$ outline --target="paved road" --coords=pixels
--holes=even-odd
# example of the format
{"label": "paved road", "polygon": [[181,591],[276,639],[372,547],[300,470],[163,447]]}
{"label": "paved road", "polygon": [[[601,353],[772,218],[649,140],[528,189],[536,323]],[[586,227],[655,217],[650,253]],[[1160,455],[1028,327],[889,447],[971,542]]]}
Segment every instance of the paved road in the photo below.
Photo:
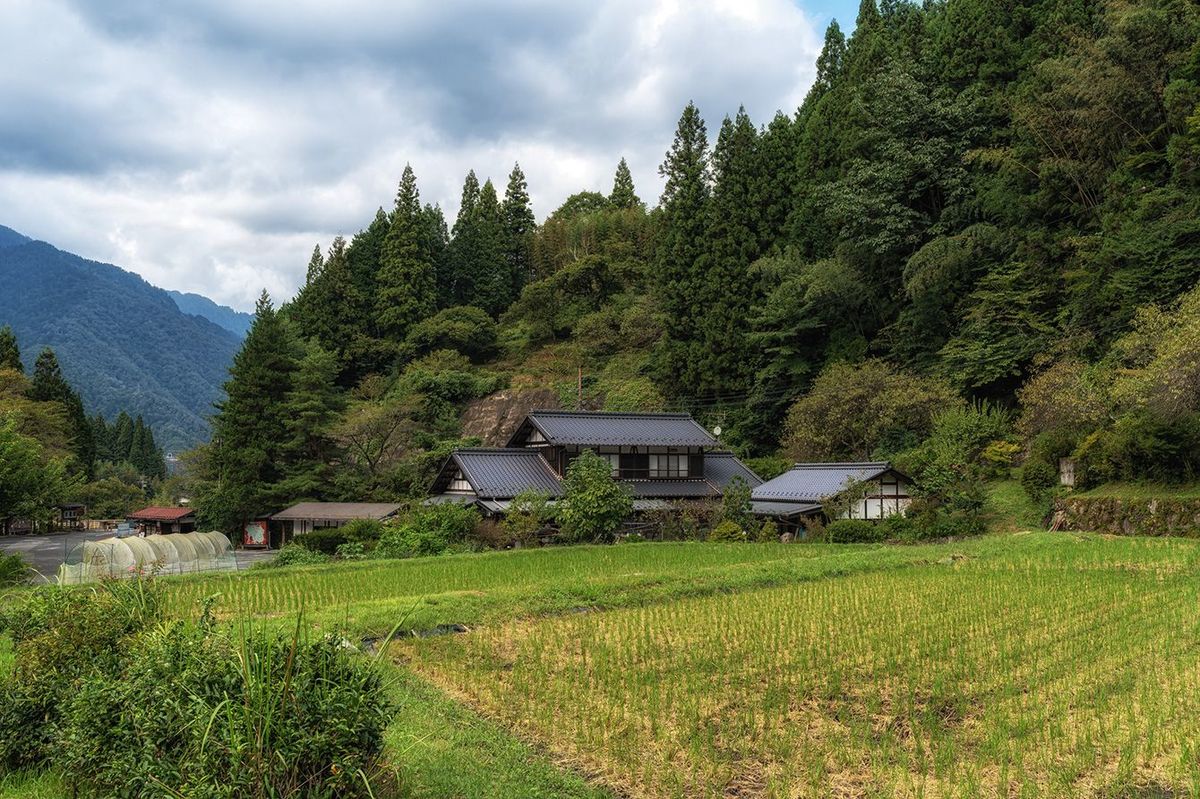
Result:
{"label": "paved road", "polygon": [[[64,562],[73,549],[88,540],[97,540],[111,536],[112,532],[76,532],[46,535],[0,536],[0,551],[20,554],[35,570],[49,581],[53,581],[60,565]],[[237,550],[235,554],[239,570],[248,568],[256,562],[273,558],[278,551]]]}

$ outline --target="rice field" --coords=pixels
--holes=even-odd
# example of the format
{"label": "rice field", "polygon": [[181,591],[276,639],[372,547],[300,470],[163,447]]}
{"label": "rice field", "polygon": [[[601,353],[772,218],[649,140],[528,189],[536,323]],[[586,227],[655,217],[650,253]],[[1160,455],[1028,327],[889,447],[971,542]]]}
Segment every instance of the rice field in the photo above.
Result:
{"label": "rice field", "polygon": [[882,570],[832,573],[827,577],[595,612],[579,612],[481,625],[466,634],[394,644],[395,656],[451,694],[620,792],[634,797],[811,796],[1007,797],[1200,795],[1200,545],[1186,541],[1036,535],[998,537]]}

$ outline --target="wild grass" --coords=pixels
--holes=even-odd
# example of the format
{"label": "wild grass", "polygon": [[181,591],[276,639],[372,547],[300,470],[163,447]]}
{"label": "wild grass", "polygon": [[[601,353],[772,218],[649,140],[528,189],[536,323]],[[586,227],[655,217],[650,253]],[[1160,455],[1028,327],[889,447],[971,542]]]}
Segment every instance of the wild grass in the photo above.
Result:
{"label": "wild grass", "polygon": [[1139,500],[1160,498],[1181,499],[1200,499],[1200,483],[1180,484],[1168,484],[1149,482],[1116,482],[1102,485],[1086,491],[1076,493],[1075,496],[1090,497],[1108,497],[1122,499]]}
{"label": "wild grass", "polygon": [[1049,508],[1049,501],[1038,503],[1032,500],[1017,480],[1009,479],[988,483],[983,510],[983,517],[988,530],[995,532],[1012,532],[1042,530],[1046,529],[1043,519]]}
{"label": "wild grass", "polygon": [[1005,557],[988,550],[901,568],[542,621],[522,620],[478,629],[469,635],[405,642],[395,647],[402,659],[449,691],[633,796],[1107,796],[1195,794],[1200,785],[1200,616],[1200,547],[1183,541],[1111,541],[1092,536],[1008,536]]}

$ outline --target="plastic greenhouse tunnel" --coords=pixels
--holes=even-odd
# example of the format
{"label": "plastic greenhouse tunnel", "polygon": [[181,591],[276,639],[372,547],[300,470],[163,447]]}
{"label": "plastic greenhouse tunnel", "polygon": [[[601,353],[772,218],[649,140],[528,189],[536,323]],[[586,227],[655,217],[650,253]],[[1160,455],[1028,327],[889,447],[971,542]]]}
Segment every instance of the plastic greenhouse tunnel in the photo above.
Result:
{"label": "plastic greenhouse tunnel", "polygon": [[146,575],[164,575],[237,569],[236,558],[229,538],[221,532],[210,531],[121,538],[109,538],[81,543],[71,551],[59,571],[59,584],[76,584]]}

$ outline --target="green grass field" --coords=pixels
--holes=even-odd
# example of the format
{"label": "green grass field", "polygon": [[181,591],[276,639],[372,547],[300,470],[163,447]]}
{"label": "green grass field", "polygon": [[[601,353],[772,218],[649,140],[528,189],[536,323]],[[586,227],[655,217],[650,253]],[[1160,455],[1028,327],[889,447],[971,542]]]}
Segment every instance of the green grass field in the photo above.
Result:
{"label": "green grass field", "polygon": [[[1200,543],[1171,539],[1106,538],[1073,534],[1017,533],[925,546],[649,544],[548,549],[166,579],[172,613],[194,615],[202,598],[218,594],[224,616],[281,625],[302,609],[310,627],[341,630],[353,638],[453,623],[467,625],[468,633],[399,639],[388,651],[393,692],[401,708],[387,735],[388,758],[399,768],[403,797],[806,796],[1171,796],[1200,795],[1200,614]],[[0,781],[0,799],[64,796],[63,785],[51,775]]]}

